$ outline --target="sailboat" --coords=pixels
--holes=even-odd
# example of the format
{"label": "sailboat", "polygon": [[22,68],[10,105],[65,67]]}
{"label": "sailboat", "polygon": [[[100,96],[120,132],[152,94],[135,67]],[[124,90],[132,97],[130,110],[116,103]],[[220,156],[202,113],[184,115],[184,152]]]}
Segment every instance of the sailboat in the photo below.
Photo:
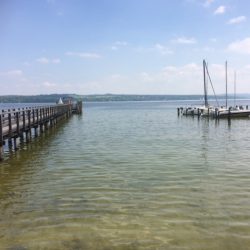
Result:
{"label": "sailboat", "polygon": [[203,60],[203,68],[204,86],[204,104],[202,105],[192,107],[188,107],[183,110],[183,115],[196,115],[200,116],[200,115],[204,116],[208,116],[209,115],[209,111],[213,108],[208,104],[208,79],[209,79],[211,83],[211,80],[208,72],[207,65],[207,64],[205,60]]}
{"label": "sailboat", "polygon": [[208,100],[208,81],[209,81],[212,88],[217,105],[218,107],[219,105],[215,92],[211,79],[208,69],[208,68],[207,64],[205,60],[203,60],[203,69],[204,87],[204,104],[203,106],[199,108],[202,116],[213,116],[215,112],[218,108],[212,107],[214,106],[209,105]]}
{"label": "sailboat", "polygon": [[236,71],[234,74],[234,107],[227,107],[227,61],[226,64],[226,109],[222,110],[217,110],[216,117],[221,118],[245,118],[250,117],[250,110],[246,109],[242,109],[244,108],[241,106],[239,107],[235,105],[236,97]]}

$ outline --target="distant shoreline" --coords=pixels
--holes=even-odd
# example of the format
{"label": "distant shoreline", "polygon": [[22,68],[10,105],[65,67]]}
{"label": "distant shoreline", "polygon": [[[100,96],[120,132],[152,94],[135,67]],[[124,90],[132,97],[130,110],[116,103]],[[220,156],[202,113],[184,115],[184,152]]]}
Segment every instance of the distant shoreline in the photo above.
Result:
{"label": "distant shoreline", "polygon": [[[124,95],[109,94],[99,95],[87,95],[65,94],[53,94],[49,95],[29,95],[25,96],[19,95],[8,95],[0,96],[0,103],[56,103],[60,98],[67,99],[79,100],[83,100],[83,102],[105,102],[128,101],[203,101],[203,95]],[[245,100],[250,99],[250,94],[237,94],[237,100]],[[217,98],[219,100],[224,100],[226,95],[218,95]],[[207,98],[212,101],[215,99],[214,96],[211,95]],[[233,99],[234,97],[232,94],[228,95],[228,99]]]}
{"label": "distant shoreline", "polygon": [[[26,95],[28,96],[20,95],[8,95],[0,96],[0,103],[55,103],[61,98],[68,99],[72,98],[74,100],[83,100],[83,102],[105,102],[128,101],[174,101],[203,101],[203,95],[135,95],[115,94],[93,95],[87,95],[65,94],[52,94],[48,95]],[[238,94],[236,100],[246,100],[250,99],[250,94]],[[225,95],[218,95],[217,98],[219,100],[225,100]],[[233,100],[235,95],[229,94],[227,98]],[[216,99],[211,95],[207,98],[212,101]]]}

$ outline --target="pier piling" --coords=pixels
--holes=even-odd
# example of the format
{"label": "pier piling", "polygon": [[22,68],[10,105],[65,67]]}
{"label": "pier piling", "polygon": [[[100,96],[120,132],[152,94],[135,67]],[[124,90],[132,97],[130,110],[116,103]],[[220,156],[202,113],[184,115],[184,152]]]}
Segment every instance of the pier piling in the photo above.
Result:
{"label": "pier piling", "polygon": [[0,115],[0,160],[3,160],[3,154],[4,156],[3,151],[3,145],[4,143],[2,129],[2,115]]}

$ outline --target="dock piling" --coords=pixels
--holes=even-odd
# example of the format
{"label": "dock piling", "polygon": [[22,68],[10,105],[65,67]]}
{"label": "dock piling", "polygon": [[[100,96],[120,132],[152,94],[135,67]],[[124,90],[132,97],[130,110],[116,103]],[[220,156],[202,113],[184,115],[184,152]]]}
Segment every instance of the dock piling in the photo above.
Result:
{"label": "dock piling", "polygon": [[228,120],[231,120],[231,107],[229,107],[228,114]]}
{"label": "dock piling", "polygon": [[4,153],[3,152],[3,136],[2,129],[3,125],[2,122],[2,113],[0,116],[0,161],[3,160]]}

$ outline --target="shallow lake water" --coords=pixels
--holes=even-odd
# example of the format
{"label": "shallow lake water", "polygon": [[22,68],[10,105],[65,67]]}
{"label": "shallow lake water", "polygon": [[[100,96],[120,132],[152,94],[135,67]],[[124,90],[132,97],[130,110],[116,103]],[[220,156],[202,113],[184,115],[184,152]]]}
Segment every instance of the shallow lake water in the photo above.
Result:
{"label": "shallow lake water", "polygon": [[182,105],[177,103],[157,102],[116,102],[114,103],[87,103],[81,116],[75,115],[42,134],[30,143],[20,143],[18,152],[6,147],[5,159],[0,165],[0,249],[22,250],[31,249],[101,249],[125,249],[222,250],[250,250],[250,119],[220,120],[187,117],[177,116],[176,107]]}

